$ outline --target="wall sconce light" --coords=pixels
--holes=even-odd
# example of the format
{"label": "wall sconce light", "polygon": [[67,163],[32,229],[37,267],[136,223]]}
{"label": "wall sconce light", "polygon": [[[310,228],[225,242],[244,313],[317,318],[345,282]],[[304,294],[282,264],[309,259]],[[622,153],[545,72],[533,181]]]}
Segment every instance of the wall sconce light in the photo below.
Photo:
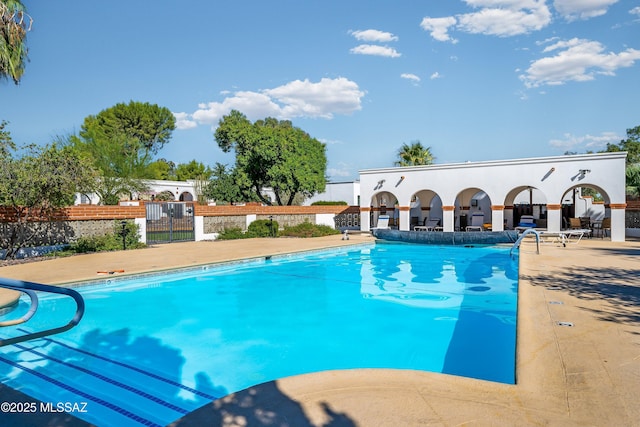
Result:
{"label": "wall sconce light", "polygon": [[581,175],[584,175],[591,172],[591,170],[585,169],[580,169],[579,171]]}
{"label": "wall sconce light", "polygon": [[400,179],[403,180],[405,179],[405,176],[401,176]]}
{"label": "wall sconce light", "polygon": [[555,171],[555,167],[552,167],[550,170],[550,172],[554,172]]}

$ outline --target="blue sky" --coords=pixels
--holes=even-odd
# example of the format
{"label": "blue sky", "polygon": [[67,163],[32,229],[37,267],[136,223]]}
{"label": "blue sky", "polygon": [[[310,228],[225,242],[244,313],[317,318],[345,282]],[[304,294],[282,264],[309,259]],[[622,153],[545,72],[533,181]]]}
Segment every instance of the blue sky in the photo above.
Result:
{"label": "blue sky", "polygon": [[431,148],[437,163],[444,163],[561,155],[566,151],[597,151],[626,137],[626,129],[640,125],[640,4],[636,1],[612,0],[571,0],[311,1],[289,0],[275,1],[115,0],[109,1],[63,0],[57,1],[23,0],[34,22],[28,40],[30,61],[20,85],[0,81],[0,120],[6,120],[16,143],[49,143],[57,136],[77,132],[85,117],[121,102],[145,101],[169,108],[178,118],[178,128],[158,156],[180,163],[195,159],[209,165],[234,162],[233,155],[222,153],[212,136],[219,119],[235,108],[254,120],[270,117],[287,119],[327,145],[328,175],[333,182],[357,179],[359,169],[393,166],[400,145],[418,140]]}

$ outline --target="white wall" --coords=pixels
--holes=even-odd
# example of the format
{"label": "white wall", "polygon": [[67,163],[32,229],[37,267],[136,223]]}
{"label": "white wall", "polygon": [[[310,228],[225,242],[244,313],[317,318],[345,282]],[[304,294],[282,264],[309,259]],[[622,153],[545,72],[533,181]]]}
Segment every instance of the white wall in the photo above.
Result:
{"label": "white wall", "polygon": [[[503,228],[503,218],[509,212],[500,207],[512,205],[517,195],[530,187],[536,188],[543,194],[548,206],[558,206],[562,204],[565,193],[575,187],[594,187],[605,197],[605,204],[614,204],[616,209],[607,209],[606,215],[612,217],[612,241],[624,240],[624,209],[619,207],[625,205],[625,152],[620,152],[496,161],[364,170],[360,172],[361,201],[360,205],[367,213],[371,205],[375,205],[376,195],[385,192],[397,200],[401,209],[400,216],[400,229],[408,230],[410,223],[410,209],[412,197],[421,191],[429,191],[438,195],[447,209],[443,213],[445,231],[454,231],[455,219],[461,212],[458,205],[470,206],[471,197],[479,190],[485,191],[495,209],[491,211],[493,229],[497,231]],[[560,209],[548,210],[548,230],[559,231],[562,227]],[[370,214],[363,214],[361,220],[362,230],[370,230]]]}

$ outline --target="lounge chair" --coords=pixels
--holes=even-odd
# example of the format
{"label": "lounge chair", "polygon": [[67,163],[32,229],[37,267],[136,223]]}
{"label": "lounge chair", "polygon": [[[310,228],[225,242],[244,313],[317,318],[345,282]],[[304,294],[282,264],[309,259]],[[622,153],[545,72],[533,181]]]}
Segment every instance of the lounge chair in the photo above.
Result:
{"label": "lounge chair", "polygon": [[553,237],[555,242],[559,242],[566,246],[566,244],[570,242],[572,237],[575,237],[576,239],[574,243],[576,244],[585,236],[591,236],[592,232],[591,228],[582,228],[580,218],[569,218],[569,228],[558,232],[541,231],[540,235],[543,239],[546,237]]}
{"label": "lounge chair", "polygon": [[536,226],[536,221],[534,217],[530,215],[522,215],[519,222],[515,228],[516,231],[521,232],[529,228],[535,228]]}
{"label": "lounge chair", "polygon": [[484,214],[480,212],[472,213],[470,225],[467,226],[465,230],[468,231],[482,231],[484,230],[483,226],[484,222]]}
{"label": "lounge chair", "polygon": [[377,229],[389,229],[389,222],[390,218],[389,215],[379,215],[376,227],[371,228],[372,230]]}
{"label": "lounge chair", "polygon": [[433,231],[438,227],[440,223],[440,219],[436,218],[432,218],[434,219],[425,219],[424,224],[421,226],[415,226],[414,229],[416,231]]}

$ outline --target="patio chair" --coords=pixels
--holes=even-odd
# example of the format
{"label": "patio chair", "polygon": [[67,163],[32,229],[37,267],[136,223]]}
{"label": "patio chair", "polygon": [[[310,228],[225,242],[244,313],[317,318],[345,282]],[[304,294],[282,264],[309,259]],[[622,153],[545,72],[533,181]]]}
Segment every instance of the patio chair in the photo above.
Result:
{"label": "patio chair", "polygon": [[580,218],[569,218],[569,229],[581,229],[583,228],[582,225]]}
{"label": "patio chair", "polygon": [[606,217],[600,222],[596,222],[594,225],[593,232],[594,230],[594,235],[599,235],[603,240],[606,235],[607,235],[607,231],[608,229],[610,235],[611,229],[611,219],[610,217]]}
{"label": "patio chair", "polygon": [[466,226],[466,231],[483,231],[484,218],[484,214],[480,212],[472,213],[470,225]]}

